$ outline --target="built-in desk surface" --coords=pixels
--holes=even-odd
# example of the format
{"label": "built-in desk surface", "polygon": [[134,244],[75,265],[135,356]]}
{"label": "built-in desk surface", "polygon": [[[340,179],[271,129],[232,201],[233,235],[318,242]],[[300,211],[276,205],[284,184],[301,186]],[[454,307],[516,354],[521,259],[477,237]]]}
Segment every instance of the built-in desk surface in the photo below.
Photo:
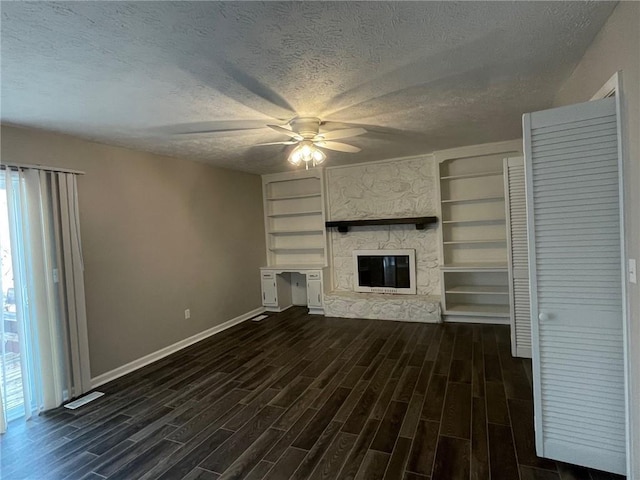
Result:
{"label": "built-in desk surface", "polygon": [[275,270],[284,272],[291,271],[296,272],[302,270],[317,270],[325,268],[325,265],[321,264],[285,264],[281,265],[277,265],[265,266],[259,268],[262,270]]}

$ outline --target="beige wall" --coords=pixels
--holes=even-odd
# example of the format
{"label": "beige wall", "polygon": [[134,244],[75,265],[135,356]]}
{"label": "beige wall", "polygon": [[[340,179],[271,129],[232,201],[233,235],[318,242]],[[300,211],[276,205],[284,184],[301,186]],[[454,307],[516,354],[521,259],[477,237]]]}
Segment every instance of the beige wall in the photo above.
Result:
{"label": "beige wall", "polygon": [[[1,162],[40,164],[83,170],[87,174],[78,178],[81,231],[85,264],[85,276],[91,371],[94,377],[259,307],[261,303],[258,267],[265,263],[264,227],[262,212],[261,180],[259,176],[210,167],[199,163],[87,142],[72,137],[19,128],[1,126]],[[191,319],[184,320],[185,308],[191,309]]]}
{"label": "beige wall", "polygon": [[[628,257],[640,260],[640,61],[640,3],[632,2],[621,2],[614,11],[608,21],[587,51],[572,75],[561,87],[554,102],[557,106],[586,101],[590,99],[609,78],[618,70],[622,70],[624,101],[624,117],[626,130],[624,175],[625,191],[627,246]],[[636,478],[640,479],[640,416],[640,286],[629,284],[629,291],[631,327],[631,374],[635,403],[632,407],[634,431],[632,449],[635,453],[633,469]]]}

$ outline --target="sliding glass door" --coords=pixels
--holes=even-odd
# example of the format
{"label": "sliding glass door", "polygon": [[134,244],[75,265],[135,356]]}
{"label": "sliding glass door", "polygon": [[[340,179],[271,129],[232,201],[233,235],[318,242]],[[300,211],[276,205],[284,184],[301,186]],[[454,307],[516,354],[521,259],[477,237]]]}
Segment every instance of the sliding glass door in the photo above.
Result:
{"label": "sliding glass door", "polygon": [[25,365],[21,357],[21,333],[23,329],[18,320],[17,292],[13,269],[14,261],[10,230],[10,221],[8,211],[6,188],[7,177],[4,172],[0,172],[0,290],[2,294],[2,304],[0,314],[0,386],[2,393],[4,411],[6,420],[12,420],[25,415],[25,395],[23,389],[23,384],[28,374],[24,369]]}

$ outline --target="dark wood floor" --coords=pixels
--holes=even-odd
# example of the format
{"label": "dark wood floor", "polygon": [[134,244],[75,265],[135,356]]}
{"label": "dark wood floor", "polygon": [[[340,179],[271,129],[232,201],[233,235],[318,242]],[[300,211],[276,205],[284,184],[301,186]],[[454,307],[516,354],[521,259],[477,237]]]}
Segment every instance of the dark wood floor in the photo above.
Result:
{"label": "dark wood floor", "polygon": [[454,480],[459,479],[526,480],[598,480],[622,478],[537,458],[534,452],[533,421],[530,362],[510,357],[508,326],[438,325],[362,320],[332,319],[307,315],[305,309],[294,308],[259,322],[246,322],[100,388],[107,395],[75,411],[61,408],[28,422],[13,422],[0,442],[3,479],[228,479],[355,479]]}

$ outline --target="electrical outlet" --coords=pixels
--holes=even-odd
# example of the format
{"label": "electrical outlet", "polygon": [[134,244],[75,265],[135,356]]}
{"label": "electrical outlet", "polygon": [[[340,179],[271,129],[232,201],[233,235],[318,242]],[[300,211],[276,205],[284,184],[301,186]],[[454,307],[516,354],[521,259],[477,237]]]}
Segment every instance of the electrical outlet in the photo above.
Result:
{"label": "electrical outlet", "polygon": [[637,276],[636,263],[636,259],[630,259],[629,258],[628,263],[629,281],[634,284],[637,284]]}
{"label": "electrical outlet", "polygon": [[190,309],[185,309],[184,313],[185,317],[185,319],[189,319],[190,317]]}

